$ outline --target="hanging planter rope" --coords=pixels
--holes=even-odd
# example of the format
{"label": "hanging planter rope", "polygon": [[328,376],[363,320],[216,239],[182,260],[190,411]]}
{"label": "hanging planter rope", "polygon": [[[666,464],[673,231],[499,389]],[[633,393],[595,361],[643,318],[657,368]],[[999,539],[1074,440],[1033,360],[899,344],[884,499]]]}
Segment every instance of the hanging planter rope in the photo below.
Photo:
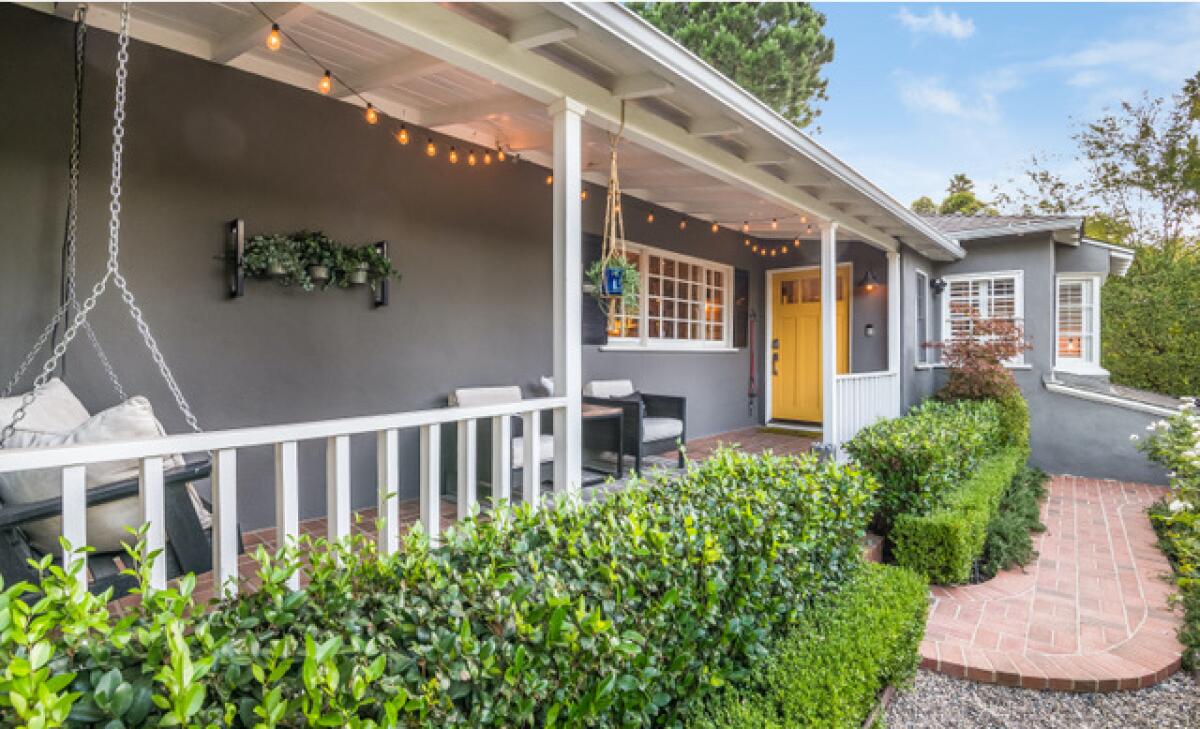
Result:
{"label": "hanging planter rope", "polygon": [[638,294],[640,274],[627,255],[625,231],[621,201],[622,197],[618,166],[618,149],[621,142],[625,123],[625,107],[622,101],[620,126],[616,134],[610,136],[610,168],[602,240],[602,257],[588,270],[588,277],[593,287],[593,292],[611,322],[618,316],[617,303],[623,302],[623,314],[628,315],[637,311],[639,301]]}

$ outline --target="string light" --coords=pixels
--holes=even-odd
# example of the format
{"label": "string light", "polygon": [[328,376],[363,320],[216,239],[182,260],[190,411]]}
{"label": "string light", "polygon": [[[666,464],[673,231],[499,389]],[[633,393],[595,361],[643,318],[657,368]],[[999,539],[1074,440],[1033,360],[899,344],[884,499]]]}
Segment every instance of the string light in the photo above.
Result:
{"label": "string light", "polygon": [[379,120],[378,112],[375,109],[372,104],[368,103],[365,112],[365,119],[369,125],[373,125],[377,124]]}
{"label": "string light", "polygon": [[266,46],[272,51],[278,51],[282,45],[282,36],[280,27],[277,23],[273,23],[266,40]]}
{"label": "string light", "polygon": [[457,151],[455,147],[451,145],[448,155],[448,161],[452,164],[457,164],[459,160],[459,156]]}
{"label": "string light", "polygon": [[409,132],[403,123],[395,136],[399,144],[404,145],[409,144],[410,138]]}
{"label": "string light", "polygon": [[760,247],[756,244],[751,247],[752,252],[758,252],[759,248]]}
{"label": "string light", "polygon": [[548,186],[552,185],[553,181],[553,175],[547,175],[545,179],[545,184]]}
{"label": "string light", "polygon": [[772,218],[771,223],[771,227],[773,230],[777,230],[779,225],[778,220],[777,218]]}
{"label": "string light", "polygon": [[799,238],[800,237],[798,237],[794,239],[793,244],[797,249],[801,246],[801,242]]}
{"label": "string light", "polygon": [[760,249],[760,255],[764,257],[767,255],[767,250],[764,246],[764,248]]}
{"label": "string light", "polygon": [[437,154],[437,148],[432,138],[429,138],[425,149],[426,155],[431,158],[435,157]]}
{"label": "string light", "polygon": [[744,233],[748,233],[749,231],[749,223],[748,221],[744,221],[742,227],[742,232]]}
{"label": "string light", "polygon": [[333,85],[332,77],[330,71],[326,70],[325,71],[318,84],[318,88],[321,93],[326,95],[331,92]]}
{"label": "string light", "polygon": [[719,227],[718,223],[714,222],[713,222],[711,226],[711,232],[715,234],[719,231]]}
{"label": "string light", "polygon": [[490,165],[492,162],[492,158],[490,150],[485,150],[483,158],[484,165]]}
{"label": "string light", "polygon": [[647,222],[650,223],[654,223],[655,217],[652,211],[647,214]]}
{"label": "string light", "polygon": [[744,246],[747,247],[751,246],[751,242],[749,238],[745,238],[747,239],[744,239]]}
{"label": "string light", "polygon": [[586,189],[582,189],[584,190],[581,190],[580,197],[581,201],[586,201],[588,198],[588,192]]}
{"label": "string light", "polygon": [[467,161],[469,166],[476,166],[477,162],[476,152],[472,149],[468,153]]}
{"label": "string light", "polygon": [[681,219],[679,223],[679,228],[681,231],[686,230],[687,224],[687,223],[686,219]]}
{"label": "string light", "polygon": [[784,255],[788,253],[788,248],[785,244],[783,247],[782,245],[781,251]]}
{"label": "string light", "polygon": [[774,257],[778,254],[777,253],[776,249],[771,249],[770,254],[770,256]]}
{"label": "string light", "polygon": [[497,154],[497,161],[504,162],[506,158],[506,153],[502,147],[498,147]]}
{"label": "string light", "polygon": [[806,216],[805,215],[801,215],[800,220],[801,224],[807,224],[808,221]]}

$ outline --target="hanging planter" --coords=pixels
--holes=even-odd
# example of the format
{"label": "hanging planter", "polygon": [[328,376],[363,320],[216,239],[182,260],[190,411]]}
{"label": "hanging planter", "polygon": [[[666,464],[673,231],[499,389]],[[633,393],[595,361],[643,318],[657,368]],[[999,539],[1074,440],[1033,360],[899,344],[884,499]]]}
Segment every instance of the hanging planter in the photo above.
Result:
{"label": "hanging planter", "polygon": [[[607,192],[601,258],[593,263],[586,272],[591,294],[611,321],[616,316],[628,316],[636,313],[640,302],[639,295],[640,272],[627,257],[623,216],[621,209],[621,189],[618,171],[617,153],[624,124],[624,103],[622,103],[622,121],[618,132],[610,138],[610,176]],[[622,310],[616,309],[619,302]]]}
{"label": "hanging planter", "polygon": [[360,262],[357,266],[349,271],[348,280],[351,285],[364,285],[368,283],[370,270],[369,265],[365,262]]}
{"label": "hanging planter", "polygon": [[620,266],[611,263],[604,268],[603,284],[602,291],[607,296],[614,296],[619,297],[623,293],[624,287],[624,269]]}

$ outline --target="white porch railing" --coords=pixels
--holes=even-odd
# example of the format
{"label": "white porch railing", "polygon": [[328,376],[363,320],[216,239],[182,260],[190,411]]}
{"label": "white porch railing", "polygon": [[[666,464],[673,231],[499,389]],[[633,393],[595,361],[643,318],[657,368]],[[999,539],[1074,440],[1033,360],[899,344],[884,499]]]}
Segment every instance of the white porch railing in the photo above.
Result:
{"label": "white porch railing", "polygon": [[[496,500],[511,496],[511,417],[523,417],[523,463],[535,466],[523,468],[523,502],[536,505],[540,497],[540,413],[566,410],[567,398],[558,397],[482,406],[445,408],[392,414],[168,436],[164,438],[36,449],[0,450],[0,473],[57,467],[61,471],[63,535],[75,549],[87,544],[85,466],[96,463],[136,459],[141,462],[140,497],[143,522],[151,524],[146,537],[149,551],[165,547],[163,456],[202,452],[212,453],[213,569],[216,582],[226,594],[236,593],[238,576],[237,455],[241,448],[273,446],[275,450],[276,531],[279,545],[299,536],[299,481],[297,442],[325,439],[328,538],[341,539],[351,532],[350,435],[377,434],[377,511],[384,521],[377,538],[381,552],[391,554],[399,547],[399,430],[420,428],[420,520],[429,537],[436,538],[440,525],[440,425],[455,423],[458,429],[457,517],[465,517],[476,502],[476,426],[479,419],[492,418],[492,483]],[[155,562],[151,585],[164,588],[167,581],[165,558]],[[87,558],[79,553],[63,555],[64,563]],[[554,482],[555,491],[564,491],[569,484]],[[299,588],[299,575],[295,575],[291,587]],[[86,582],[86,561],[79,579]],[[555,468],[556,479],[567,471]]]}
{"label": "white porch railing", "polygon": [[836,409],[834,443],[840,445],[851,439],[859,430],[872,424],[881,419],[896,417],[900,414],[900,381],[898,373],[885,371],[856,374],[840,374],[835,377],[835,397]]}

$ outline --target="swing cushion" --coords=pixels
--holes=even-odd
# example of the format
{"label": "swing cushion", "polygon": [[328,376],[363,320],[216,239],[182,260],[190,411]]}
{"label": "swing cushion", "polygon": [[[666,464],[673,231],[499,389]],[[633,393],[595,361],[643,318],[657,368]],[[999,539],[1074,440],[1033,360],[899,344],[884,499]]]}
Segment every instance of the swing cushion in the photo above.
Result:
{"label": "swing cushion", "polygon": [[[25,416],[15,426],[18,431],[33,431],[43,433],[68,433],[88,420],[90,416],[87,410],[67,386],[58,378],[53,378],[48,382],[26,410]],[[10,423],[21,403],[24,394],[0,399],[0,429]]]}
{"label": "swing cushion", "polygon": [[[74,429],[64,433],[20,431],[11,438],[10,448],[48,447],[155,438],[166,436],[147,399],[137,396],[91,417]],[[141,520],[138,499],[134,497],[91,507],[88,511],[87,542],[100,553],[122,551],[122,542],[134,542],[126,527],[139,527]],[[32,503],[59,497],[61,493],[61,469],[41,469],[0,475],[0,500],[9,505]],[[136,477],[139,473],[139,463],[136,459],[87,465],[86,484],[90,488]],[[35,548],[44,553],[59,551],[58,539],[61,534],[61,517],[52,517],[21,526]],[[182,467],[185,463],[180,455],[164,456],[164,470]]]}

